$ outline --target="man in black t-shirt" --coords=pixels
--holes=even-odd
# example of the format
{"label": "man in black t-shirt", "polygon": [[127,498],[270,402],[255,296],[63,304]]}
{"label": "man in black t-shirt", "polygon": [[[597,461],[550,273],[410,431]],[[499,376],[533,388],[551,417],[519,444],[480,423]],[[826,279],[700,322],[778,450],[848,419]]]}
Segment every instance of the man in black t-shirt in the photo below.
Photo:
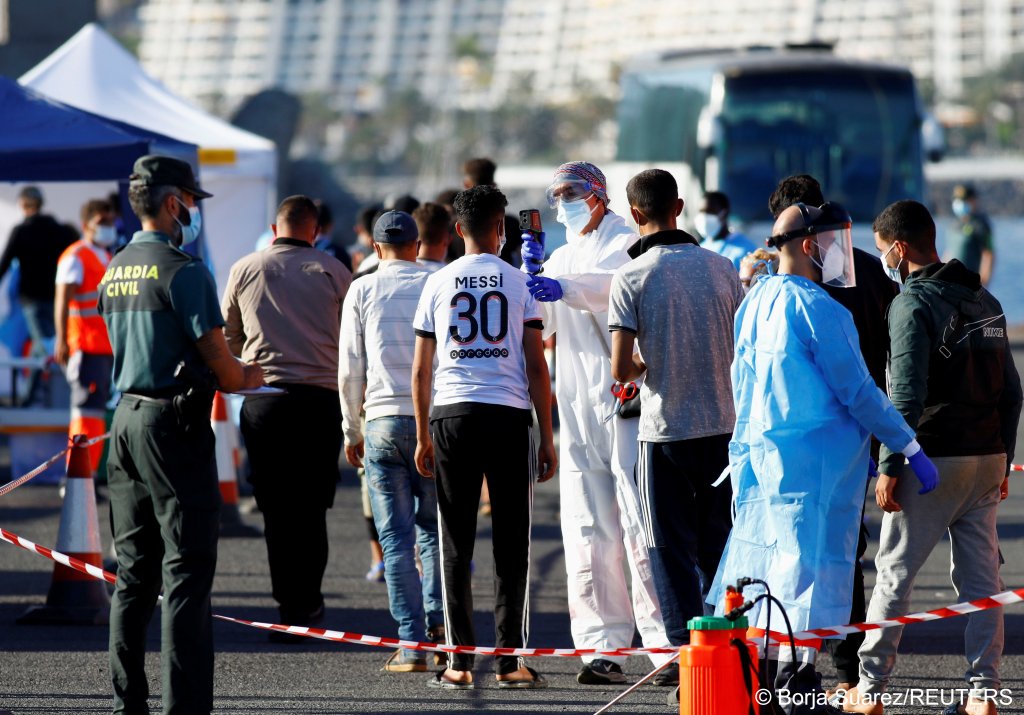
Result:
{"label": "man in black t-shirt", "polygon": [[54,337],[54,304],[56,269],[60,256],[67,247],[77,239],[75,231],[69,226],[60,224],[51,216],[42,214],[43,196],[38,187],[28,186],[19,192],[18,203],[26,219],[12,230],[0,260],[0,280],[7,273],[14,259],[18,259],[20,268],[20,279],[18,291],[19,300],[33,343],[33,355],[43,356],[47,353],[43,342]]}

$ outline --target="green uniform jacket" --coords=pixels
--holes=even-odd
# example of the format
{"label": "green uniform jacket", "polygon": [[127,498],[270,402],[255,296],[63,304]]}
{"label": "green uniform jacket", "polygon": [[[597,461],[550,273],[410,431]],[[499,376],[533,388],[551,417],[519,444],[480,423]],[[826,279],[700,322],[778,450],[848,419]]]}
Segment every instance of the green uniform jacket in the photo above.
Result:
{"label": "green uniform jacket", "polygon": [[111,261],[99,286],[99,310],[106,323],[114,355],[114,378],[117,389],[126,393],[157,395],[184,390],[185,386],[174,377],[175,368],[182,359],[193,369],[200,370],[205,366],[194,343],[208,331],[224,325],[212,277],[203,263],[170,245],[170,237],[159,232],[141,231],[135,234],[131,242]]}

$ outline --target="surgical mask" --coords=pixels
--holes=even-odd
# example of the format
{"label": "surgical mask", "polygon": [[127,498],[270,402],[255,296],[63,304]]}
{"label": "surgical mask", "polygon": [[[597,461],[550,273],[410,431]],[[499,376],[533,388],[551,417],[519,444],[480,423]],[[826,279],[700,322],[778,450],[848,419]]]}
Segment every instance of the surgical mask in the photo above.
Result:
{"label": "surgical mask", "polygon": [[581,236],[583,231],[590,222],[596,207],[591,208],[585,200],[578,200],[567,203],[559,201],[556,213],[556,220],[565,226],[574,233]]}
{"label": "surgical mask", "polygon": [[114,245],[118,239],[118,234],[116,228],[111,225],[98,225],[94,231],[92,242],[101,247],[109,247]]}
{"label": "surgical mask", "polygon": [[899,262],[896,267],[891,267],[886,263],[885,259],[888,254],[893,251],[896,245],[894,242],[893,245],[882,256],[882,262],[883,268],[887,276],[894,282],[901,285],[903,284],[903,278],[899,269],[901,266],[904,259],[901,257]]}
{"label": "surgical mask", "polygon": [[[844,253],[840,244],[838,241],[834,241],[825,251],[820,263],[811,257],[812,262],[820,268],[822,273],[821,283],[829,284],[834,281],[843,277],[845,266],[845,260]],[[819,257],[821,253],[821,245],[816,241],[819,251]]]}
{"label": "surgical mask", "polygon": [[181,240],[179,247],[185,246],[197,240],[201,230],[201,214],[198,206],[188,207],[182,200],[175,197],[180,206],[188,212],[190,219],[190,223],[186,225],[177,216],[173,217],[181,229]]}
{"label": "surgical mask", "polygon": [[952,210],[955,216],[959,218],[963,218],[969,214],[969,207],[966,201],[960,198],[952,200]]}
{"label": "surgical mask", "polygon": [[720,234],[722,227],[722,223],[719,215],[703,212],[699,212],[694,219],[695,227],[698,234],[704,239],[712,239],[716,237]]}
{"label": "surgical mask", "polygon": [[499,234],[498,255],[501,254],[506,244],[506,233],[504,227],[504,221],[503,219],[501,230]]}

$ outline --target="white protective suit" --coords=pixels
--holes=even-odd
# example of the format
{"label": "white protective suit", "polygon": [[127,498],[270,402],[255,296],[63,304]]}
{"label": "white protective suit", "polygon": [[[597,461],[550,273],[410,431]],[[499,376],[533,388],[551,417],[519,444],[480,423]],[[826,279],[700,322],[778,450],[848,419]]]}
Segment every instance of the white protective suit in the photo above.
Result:
{"label": "white protective suit", "polygon": [[[576,648],[618,648],[631,646],[635,623],[645,647],[670,647],[662,622],[640,518],[639,499],[633,475],[638,449],[638,419],[625,420],[613,415],[618,401],[611,393],[610,336],[607,330],[607,309],[611,284],[616,269],[630,260],[626,250],[640,238],[620,216],[607,212],[596,230],[582,238],[567,228],[567,245],[556,249],[544,266],[543,276],[557,279],[563,291],[562,300],[545,303],[545,338],[556,335],[556,393],[560,424],[560,509],[568,582],[568,599],[573,639]],[[630,570],[633,589],[631,598],[626,580],[624,558]],[[673,656],[651,656],[657,666]],[[625,657],[599,657],[622,664]],[[589,663],[597,657],[583,657]]]}

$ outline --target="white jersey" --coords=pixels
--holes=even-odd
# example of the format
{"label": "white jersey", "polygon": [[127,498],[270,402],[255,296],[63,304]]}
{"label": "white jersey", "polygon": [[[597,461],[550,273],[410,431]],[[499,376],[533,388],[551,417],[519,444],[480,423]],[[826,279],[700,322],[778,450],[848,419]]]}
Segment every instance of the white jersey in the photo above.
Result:
{"label": "white jersey", "polygon": [[492,254],[465,255],[429,277],[419,302],[413,326],[418,335],[437,339],[437,370],[434,382],[434,407],[470,402],[496,404],[522,409],[531,409],[523,346],[524,329],[528,326],[542,329],[542,312],[526,287],[527,276]]}
{"label": "white jersey", "polygon": [[367,422],[380,417],[400,415],[410,416],[414,415],[411,382],[415,337],[409,326],[430,271],[418,264],[400,260],[380,261],[378,270],[353,282],[343,304],[339,351],[339,387],[345,444],[351,446],[363,441],[360,413],[364,409]]}

